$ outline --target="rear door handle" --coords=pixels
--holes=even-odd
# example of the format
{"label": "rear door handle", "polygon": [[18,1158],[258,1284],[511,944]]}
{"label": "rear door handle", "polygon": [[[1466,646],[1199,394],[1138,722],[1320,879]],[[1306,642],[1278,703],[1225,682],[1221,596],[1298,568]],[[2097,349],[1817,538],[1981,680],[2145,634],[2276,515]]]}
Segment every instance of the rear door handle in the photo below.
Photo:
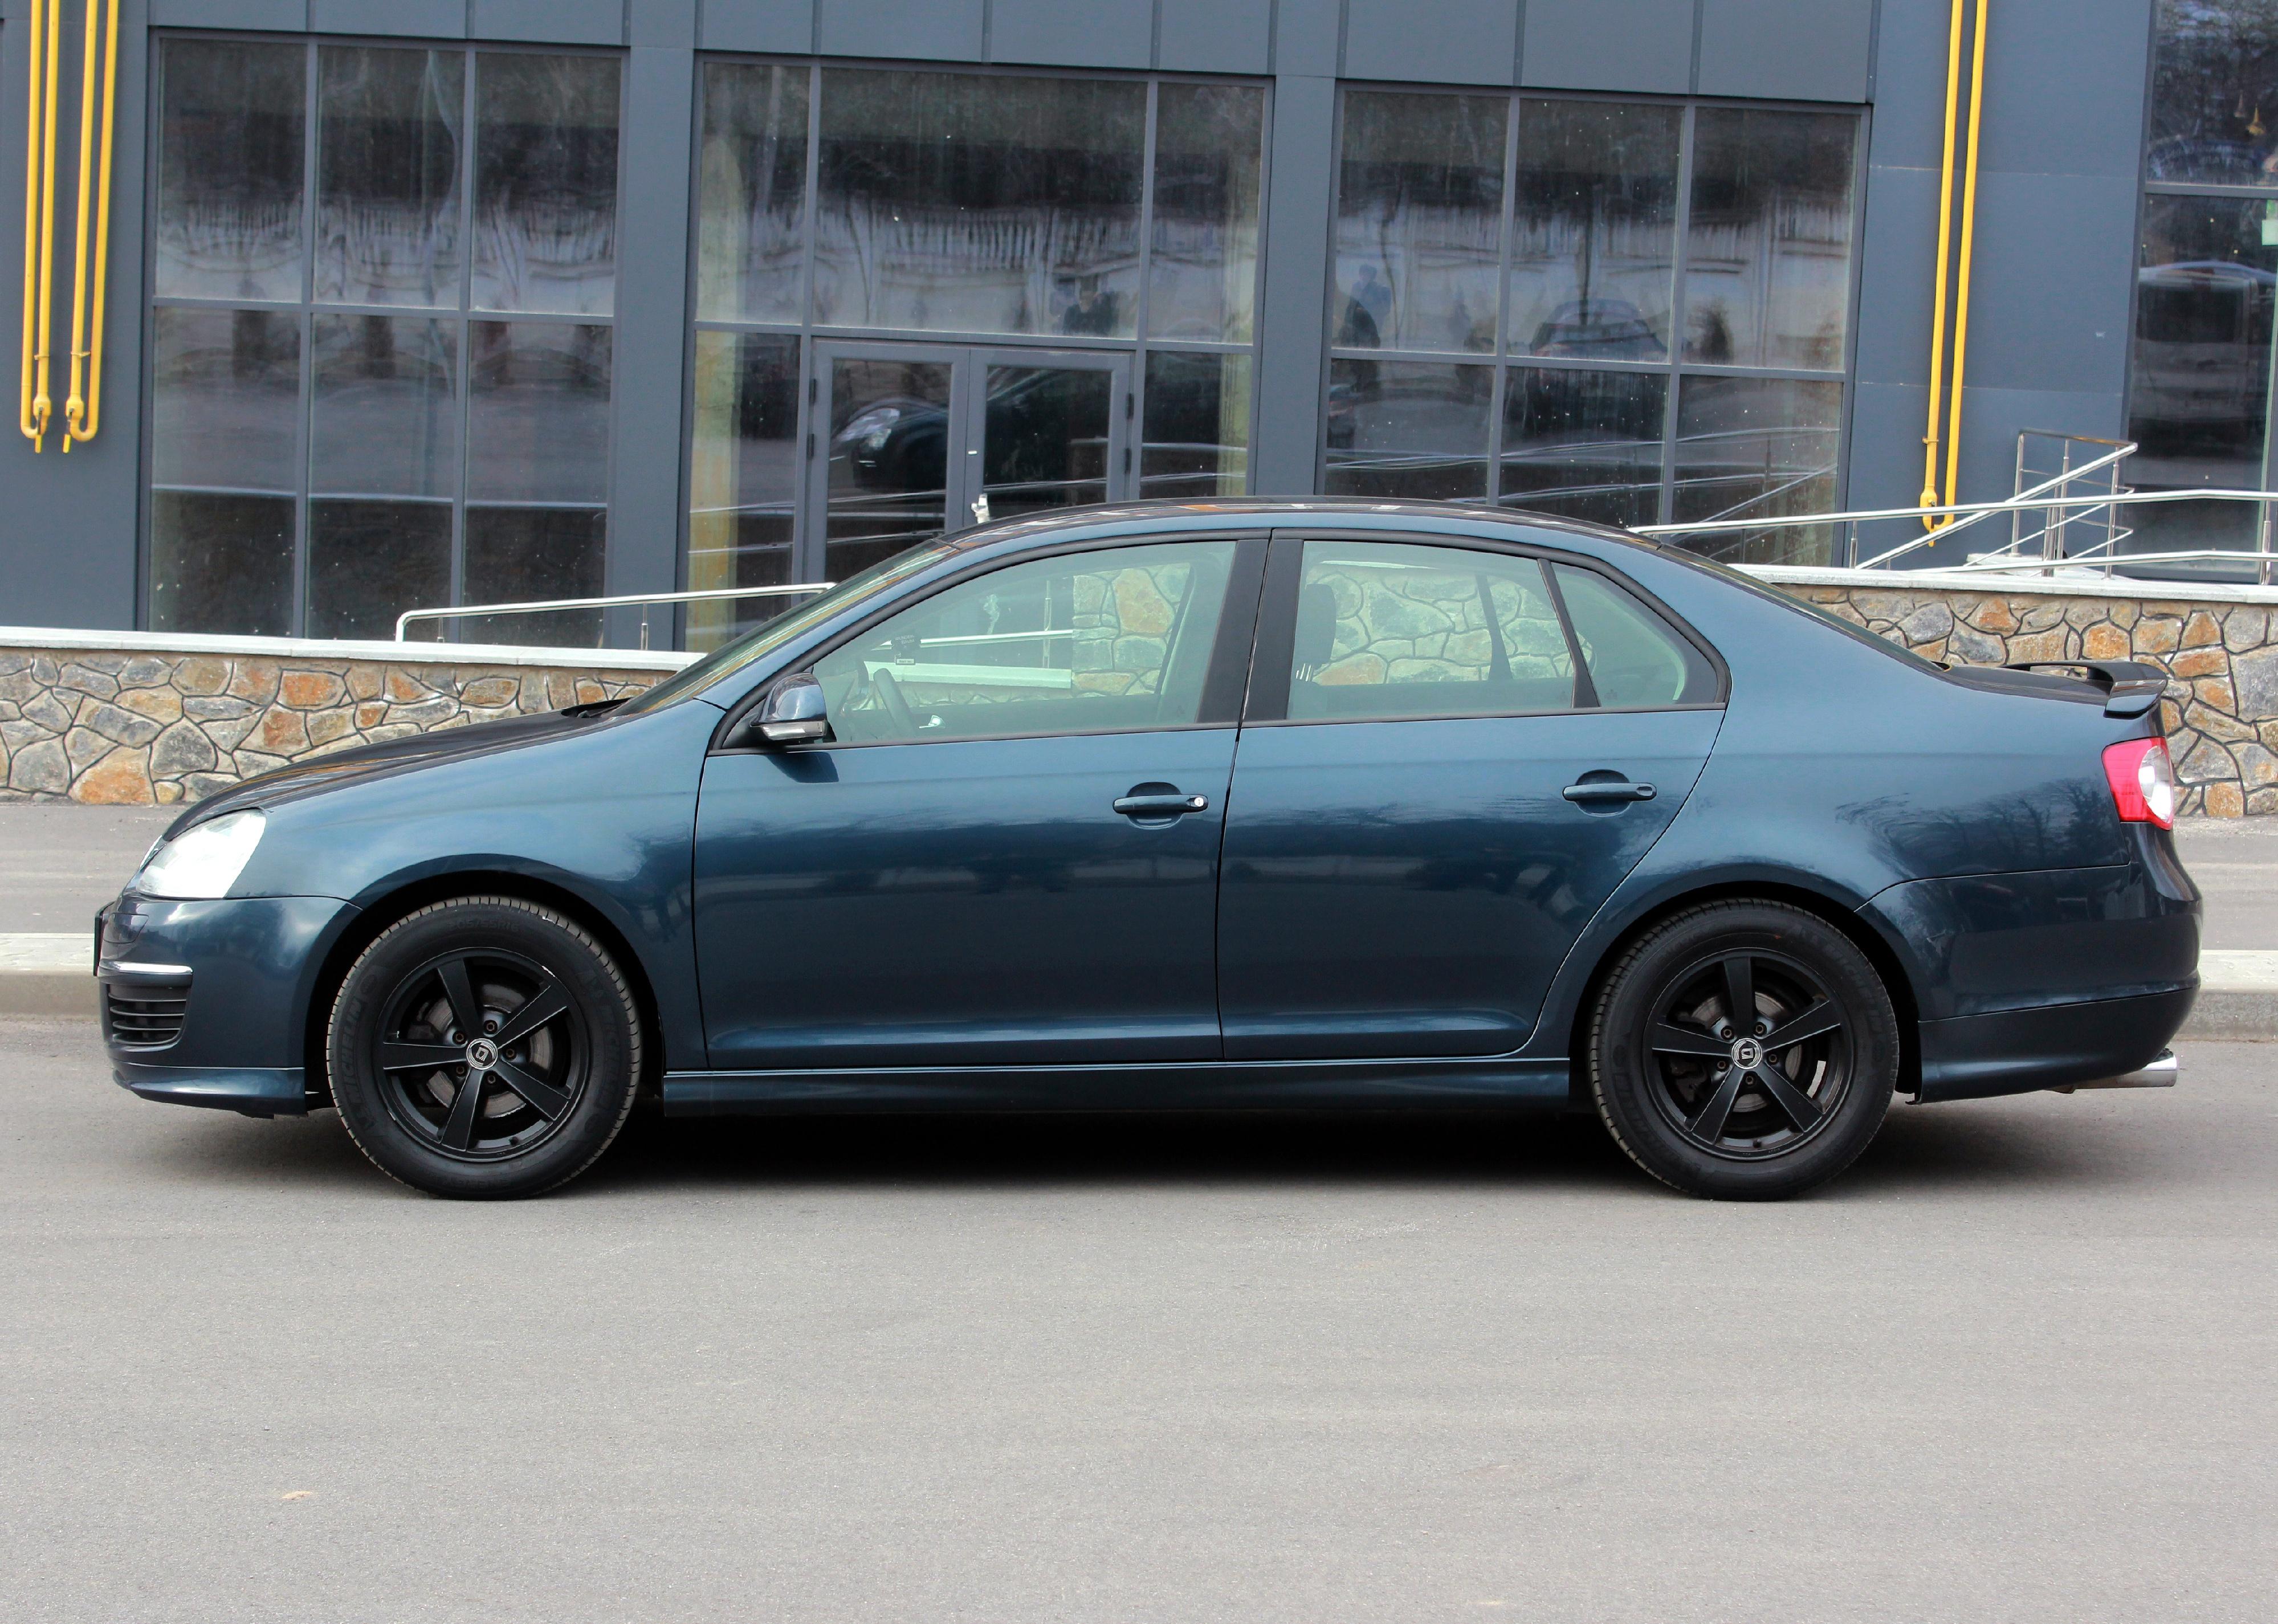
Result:
{"label": "rear door handle", "polygon": [[1139,786],[1131,793],[1116,799],[1112,803],[1112,810],[1118,813],[1136,819],[1170,819],[1207,810],[1210,803],[1205,796],[1185,794],[1168,788],[1159,789],[1148,786]]}
{"label": "rear door handle", "polygon": [[1569,802],[1579,804],[1595,802],[1641,802],[1655,799],[1657,792],[1653,784],[1622,781],[1585,782],[1568,786],[1561,793]]}

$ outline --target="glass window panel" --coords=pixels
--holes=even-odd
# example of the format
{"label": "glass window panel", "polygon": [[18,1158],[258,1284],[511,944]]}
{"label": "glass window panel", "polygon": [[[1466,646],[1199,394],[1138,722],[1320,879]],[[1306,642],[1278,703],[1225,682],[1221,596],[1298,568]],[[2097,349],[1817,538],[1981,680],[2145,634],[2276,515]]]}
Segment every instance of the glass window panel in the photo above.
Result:
{"label": "glass window panel", "polygon": [[1332,318],[1335,346],[1475,352],[1494,348],[1508,97],[1355,91],[1345,96]]}
{"label": "glass window panel", "polygon": [[161,490],[152,496],[150,623],[153,630],[280,637],[291,634],[295,501],[288,497]]}
{"label": "glass window panel", "polygon": [[[692,454],[688,583],[691,591],[788,583],[797,484],[803,467],[799,438],[799,339],[791,335],[697,332],[695,336],[695,424]],[[797,604],[796,599],[755,599],[688,605],[687,646],[705,651]]]}
{"label": "glass window panel", "polygon": [[1513,367],[1507,380],[1498,498],[1501,505],[1623,525],[1655,523],[1659,513],[1667,378],[1660,373]]}
{"label": "glass window panel", "polygon": [[1686,359],[1698,362],[1838,370],[1844,366],[1853,235],[1854,144],[1859,122],[1854,116],[1704,107],[1695,114],[1695,147],[1685,282]]}
{"label": "glass window panel", "polygon": [[296,312],[162,307],[154,312],[151,450],[154,486],[294,492],[298,488],[299,321]]}
{"label": "glass window panel", "polygon": [[1187,542],[1082,553],[1018,563],[943,591],[841,645],[815,664],[835,736],[851,742],[929,742],[975,737],[1155,728],[1196,723],[1235,551],[1233,542]]}
{"label": "glass window panel", "polygon": [[[2262,486],[2270,379],[2274,290],[2278,283],[2278,203],[2252,199],[2155,195],[2145,198],[2131,361],[2129,437],[2141,446],[2129,464],[2129,484],[2139,489],[2251,488]],[[2210,502],[2144,506],[2130,509],[2126,521],[2137,532],[2121,545],[2128,552],[2253,547],[2257,515],[2246,503]],[[2075,547],[2102,539],[2082,531]]]}
{"label": "glass window panel", "polygon": [[1145,88],[1132,80],[829,69],[822,75],[814,300],[817,323],[917,330],[1130,337],[1135,325]]}
{"label": "glass window panel", "polygon": [[453,308],[460,306],[460,177],[465,61],[463,52],[327,46],[319,50],[318,166],[314,286],[317,301]]}
{"label": "glass window panel", "polygon": [[1555,566],[1558,586],[1600,705],[1607,707],[1647,707],[1713,701],[1716,686],[1715,673],[1703,655],[1633,597],[1594,572],[1563,564]]}
{"label": "glass window panel", "polygon": [[[493,508],[470,505],[466,510],[464,601],[470,605],[594,597],[603,594],[607,515],[603,510],[532,507]],[[599,647],[602,627],[601,610],[576,610],[492,617],[474,616],[459,621],[464,641],[570,647]]]}
{"label": "glass window panel", "polygon": [[1400,499],[1478,499],[1485,496],[1494,369],[1486,366],[1341,360],[1332,362],[1326,423],[1326,493]]}
{"label": "glass window panel", "polygon": [[1497,714],[1568,709],[1575,698],[1571,651],[1537,560],[1483,551],[1396,543],[1307,542],[1304,546],[1293,652],[1288,716],[1293,720],[1351,720]]}
{"label": "glass window panel", "polygon": [[1106,369],[991,364],[986,368],[982,451],[983,488],[992,515],[1000,518],[1051,508],[1105,501],[1115,375]]}
{"label": "glass window panel", "polygon": [[803,318],[804,210],[807,146],[809,70],[803,66],[713,63],[705,71],[699,165],[697,295],[699,318],[796,323]]}
{"label": "glass window panel", "polygon": [[[1674,519],[1679,521],[1785,516],[1834,510],[1842,389],[1836,382],[1687,376],[1679,385]],[[1800,526],[1760,531],[1718,532],[1682,539],[1686,548],[1724,561],[1824,566],[1833,561],[1831,526]]]}
{"label": "glass window panel", "polygon": [[1510,279],[1510,344],[1522,354],[1653,362],[1668,356],[1677,210],[1679,111],[1669,106],[1527,99],[1521,103]]}
{"label": "glass window panel", "polygon": [[317,314],[311,321],[315,400],[311,415],[310,489],[315,494],[397,495],[448,498],[457,493],[459,477],[456,345],[458,325],[419,318]]}
{"label": "glass window panel", "polygon": [[1211,497],[1238,495],[1247,492],[1251,408],[1251,365],[1250,356],[1155,351],[1147,355],[1139,476],[1140,495],[1150,497]]}
{"label": "glass window panel", "polygon": [[826,578],[840,580],[946,530],[946,487],[952,368],[946,363],[845,358],[833,362],[829,394],[828,491],[825,528]]}
{"label": "glass window panel", "polygon": [[472,301],[478,309],[608,314],[614,303],[618,161],[619,64],[613,57],[484,52],[476,58],[478,142]]}
{"label": "glass window panel", "polygon": [[[310,499],[308,637],[393,640],[396,615],[411,609],[445,606],[449,603],[453,513],[449,502]],[[441,637],[441,622],[422,622],[412,627],[415,637]]]}
{"label": "glass window panel", "polygon": [[607,326],[546,323],[474,322],[469,327],[470,349],[467,494],[472,499],[601,504],[608,499],[612,330]]}
{"label": "glass window panel", "polygon": [[1257,282],[1264,94],[1259,87],[1166,83],[1158,87],[1148,324],[1152,336],[1247,342],[1251,335]]}
{"label": "glass window panel", "polygon": [[2270,0],[2160,0],[2158,10],[2146,175],[2154,180],[2278,187],[2278,4]]}
{"label": "glass window panel", "polygon": [[299,300],[302,292],[302,218],[306,51],[301,45],[171,38],[164,42],[154,277],[155,294],[247,301]]}

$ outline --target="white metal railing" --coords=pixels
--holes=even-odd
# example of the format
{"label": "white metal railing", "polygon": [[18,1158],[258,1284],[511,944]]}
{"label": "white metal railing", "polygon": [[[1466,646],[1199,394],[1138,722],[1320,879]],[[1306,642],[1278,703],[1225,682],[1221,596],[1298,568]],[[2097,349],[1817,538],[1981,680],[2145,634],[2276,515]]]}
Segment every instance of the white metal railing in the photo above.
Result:
{"label": "white metal railing", "polygon": [[638,647],[645,651],[650,647],[650,621],[646,606],[821,593],[836,583],[822,582],[743,588],[528,601],[491,605],[413,610],[401,614],[396,618],[394,641],[406,643],[409,625],[417,621],[444,621],[509,614],[644,606],[640,621]]}

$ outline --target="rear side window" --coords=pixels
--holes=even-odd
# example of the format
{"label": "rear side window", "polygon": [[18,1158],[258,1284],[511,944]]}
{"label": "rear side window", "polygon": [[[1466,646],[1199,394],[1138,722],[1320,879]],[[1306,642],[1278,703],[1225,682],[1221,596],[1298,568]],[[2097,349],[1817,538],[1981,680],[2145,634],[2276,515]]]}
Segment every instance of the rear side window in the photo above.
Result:
{"label": "rear side window", "polygon": [[1716,674],[1701,653],[1629,593],[1593,572],[1562,564],[1554,567],[1559,589],[1601,707],[1649,708],[1715,701],[1716,690]]}

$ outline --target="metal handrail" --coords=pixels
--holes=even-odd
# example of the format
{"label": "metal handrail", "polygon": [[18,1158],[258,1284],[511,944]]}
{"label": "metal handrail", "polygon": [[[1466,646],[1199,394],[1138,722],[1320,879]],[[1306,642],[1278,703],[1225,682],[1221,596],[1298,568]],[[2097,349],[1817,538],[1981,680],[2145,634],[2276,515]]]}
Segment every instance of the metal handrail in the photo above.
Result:
{"label": "metal handrail", "polygon": [[[831,589],[836,583],[823,582],[741,588],[545,600],[408,611],[396,617],[394,642],[408,642],[407,629],[414,621],[436,621],[556,611],[819,593]],[[649,618],[645,611],[641,620],[640,649],[649,648]]]}

